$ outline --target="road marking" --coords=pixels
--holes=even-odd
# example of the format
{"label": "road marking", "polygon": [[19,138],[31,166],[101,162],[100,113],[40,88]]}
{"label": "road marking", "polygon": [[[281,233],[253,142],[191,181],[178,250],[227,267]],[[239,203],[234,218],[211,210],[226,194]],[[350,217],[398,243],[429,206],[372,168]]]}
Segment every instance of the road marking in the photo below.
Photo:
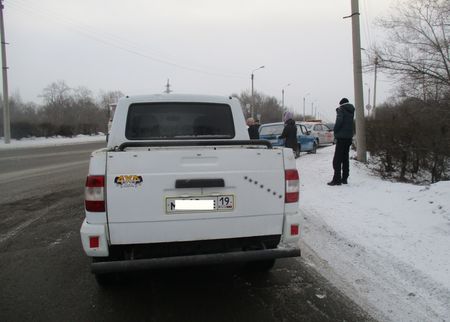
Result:
{"label": "road marking", "polygon": [[42,217],[43,216],[39,216],[39,217],[27,220],[13,229],[6,233],[2,236],[0,236],[0,243],[2,243],[6,241],[15,236],[30,225]]}
{"label": "road marking", "polygon": [[0,184],[8,183],[20,180],[27,178],[38,176],[46,173],[59,172],[67,168],[71,167],[75,167],[87,164],[90,160],[82,160],[84,161],[79,161],[61,164],[59,165],[54,165],[41,167],[32,169],[16,171],[0,175]]}

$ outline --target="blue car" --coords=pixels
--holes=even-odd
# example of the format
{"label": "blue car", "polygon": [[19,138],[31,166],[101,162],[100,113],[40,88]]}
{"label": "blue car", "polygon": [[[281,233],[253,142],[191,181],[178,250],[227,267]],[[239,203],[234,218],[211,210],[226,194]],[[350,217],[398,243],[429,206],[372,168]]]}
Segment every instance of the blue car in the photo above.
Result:
{"label": "blue car", "polygon": [[[274,146],[284,146],[284,139],[277,138],[281,135],[284,128],[284,122],[278,122],[276,123],[272,123],[262,124],[259,128],[259,135],[261,140],[266,140],[270,142]],[[317,143],[315,137],[311,135],[304,125],[297,122],[297,139],[300,152],[316,153]]]}

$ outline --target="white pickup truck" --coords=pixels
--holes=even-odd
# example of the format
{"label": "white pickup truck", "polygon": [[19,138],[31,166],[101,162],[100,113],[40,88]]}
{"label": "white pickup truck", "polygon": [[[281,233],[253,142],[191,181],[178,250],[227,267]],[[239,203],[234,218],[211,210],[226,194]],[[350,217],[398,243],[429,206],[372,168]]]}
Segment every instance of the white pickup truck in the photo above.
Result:
{"label": "white pickup truck", "polygon": [[85,190],[85,204],[86,216],[80,231],[84,252],[93,259],[91,269],[100,284],[109,282],[114,272],[191,265],[218,264],[228,262],[250,262],[255,268],[270,269],[277,258],[300,256],[298,244],[300,229],[300,216],[298,212],[299,178],[292,149],[273,148],[268,141],[250,140],[239,100],[231,97],[162,94],[143,96],[127,96],[119,99],[106,148],[92,152]]}

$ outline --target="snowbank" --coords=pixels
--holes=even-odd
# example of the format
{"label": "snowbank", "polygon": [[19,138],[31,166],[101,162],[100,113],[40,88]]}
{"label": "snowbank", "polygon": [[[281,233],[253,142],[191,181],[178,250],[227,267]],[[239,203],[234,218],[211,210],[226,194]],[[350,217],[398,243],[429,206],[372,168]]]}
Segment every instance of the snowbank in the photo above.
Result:
{"label": "snowbank", "polygon": [[372,175],[366,166],[352,160],[348,185],[330,187],[325,184],[332,179],[332,159],[335,147],[328,147],[318,150],[317,155],[303,155],[297,162],[301,180],[300,209],[304,217],[302,242],[303,254],[306,260],[376,318],[381,320],[402,321],[428,321],[433,320],[448,321],[450,314],[450,182],[441,182],[427,186],[417,186],[410,184],[389,182]]}
{"label": "snowbank", "polygon": [[78,135],[74,137],[70,138],[60,136],[48,138],[40,137],[26,138],[19,140],[12,139],[9,145],[4,143],[4,138],[0,138],[0,150],[35,147],[52,146],[62,145],[83,143],[88,142],[106,142],[106,136],[102,134],[98,135],[91,136],[87,135]]}

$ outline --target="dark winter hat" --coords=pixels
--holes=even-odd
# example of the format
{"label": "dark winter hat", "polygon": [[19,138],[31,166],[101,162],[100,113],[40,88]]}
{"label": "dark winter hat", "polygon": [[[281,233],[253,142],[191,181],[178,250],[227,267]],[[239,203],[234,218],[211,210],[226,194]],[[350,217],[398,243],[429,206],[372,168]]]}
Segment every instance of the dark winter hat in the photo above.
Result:
{"label": "dark winter hat", "polygon": [[339,103],[339,105],[345,104],[350,102],[349,101],[347,98],[342,98]]}

